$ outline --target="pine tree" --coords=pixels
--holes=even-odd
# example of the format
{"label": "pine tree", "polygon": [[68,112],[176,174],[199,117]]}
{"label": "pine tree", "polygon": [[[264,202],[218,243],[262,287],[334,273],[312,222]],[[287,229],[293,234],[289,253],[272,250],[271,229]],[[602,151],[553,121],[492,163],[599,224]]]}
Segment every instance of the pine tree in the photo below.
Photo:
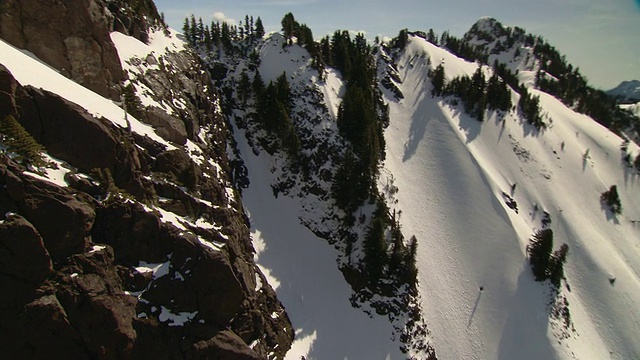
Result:
{"label": "pine tree", "polygon": [[434,32],[432,28],[430,28],[427,34],[427,41],[437,46],[438,44],[438,40],[437,36]]}
{"label": "pine tree", "polygon": [[490,78],[487,85],[487,104],[489,109],[494,110],[508,111],[511,107],[511,94],[505,82],[498,76],[497,72],[494,72]]}
{"label": "pine tree", "polygon": [[568,254],[569,248],[567,244],[563,244],[560,249],[556,250],[550,260],[548,272],[550,281],[556,288],[560,288],[561,281],[564,277],[564,271],[563,267],[566,260]]}
{"label": "pine tree", "polygon": [[265,34],[265,30],[261,19],[262,18],[258,17],[255,22],[255,36],[257,39],[261,39],[263,38]]}
{"label": "pine tree", "polygon": [[197,25],[195,15],[192,14],[190,18],[190,22],[189,31],[190,29],[189,36],[189,41],[193,46],[197,45],[198,33]]}
{"label": "pine tree", "polygon": [[355,155],[351,149],[348,149],[343,157],[342,162],[338,167],[333,177],[332,188],[332,196],[335,201],[337,206],[346,212],[351,214],[353,200],[352,197],[351,185],[353,181],[352,172],[356,163]]}
{"label": "pine tree", "polygon": [[135,87],[130,83],[123,88],[123,95],[127,113],[132,114],[135,118],[139,119],[143,118],[144,114],[144,107],[141,101],[135,93]]}
{"label": "pine tree", "polygon": [[6,149],[8,151],[16,154],[16,160],[21,162],[30,164],[36,167],[40,167],[46,165],[46,162],[41,154],[45,151],[45,148],[36,141],[11,114],[0,121],[0,142]]}
{"label": "pine tree", "polygon": [[244,34],[248,37],[250,37],[252,33],[252,24],[250,24],[250,20],[248,15],[245,15],[244,26]]}
{"label": "pine tree", "polygon": [[211,52],[213,48],[213,43],[210,29],[208,25],[206,25],[204,31],[204,44],[207,51],[207,52]]}
{"label": "pine tree", "polygon": [[229,51],[231,48],[231,30],[229,24],[226,22],[222,22],[221,27],[221,42],[225,50]]}
{"label": "pine tree", "polygon": [[418,272],[417,267],[417,250],[418,242],[416,237],[412,236],[410,239],[409,247],[404,264],[406,268],[405,273],[405,282],[409,284],[415,284],[416,282]]}
{"label": "pine tree", "polygon": [[197,34],[197,40],[200,45],[204,43],[204,37],[205,31],[203,21],[201,17],[198,19]]}
{"label": "pine tree", "polygon": [[381,218],[374,218],[364,241],[365,267],[372,280],[375,282],[381,278],[388,260],[386,239],[385,234],[385,227]]}
{"label": "pine tree", "polygon": [[245,104],[251,92],[251,82],[246,72],[242,70],[240,77],[240,79],[238,85],[238,90],[237,88],[239,98],[243,104]]}
{"label": "pine tree", "polygon": [[432,93],[433,96],[439,96],[443,95],[444,91],[445,83],[445,73],[444,66],[440,63],[431,73],[431,81],[433,86]]}
{"label": "pine tree", "polygon": [[545,281],[548,277],[548,270],[550,262],[550,258],[553,246],[553,231],[550,229],[543,229],[536,232],[531,239],[527,249],[529,256],[529,261],[536,281]]}
{"label": "pine tree", "polygon": [[402,29],[394,40],[393,43],[393,47],[397,49],[403,49],[407,46],[409,39],[408,34],[408,30],[406,29]]}
{"label": "pine tree", "polygon": [[[190,44],[190,32],[191,34],[189,19],[185,17],[182,29],[184,35],[188,43],[189,42]],[[193,45],[192,43],[191,45]]]}
{"label": "pine tree", "polygon": [[290,12],[286,14],[285,14],[282,20],[281,19],[282,30],[285,38],[290,46],[292,43],[292,37],[296,35],[295,33],[296,31],[295,26],[296,28],[296,22],[294,17],[292,13]]}
{"label": "pine tree", "polygon": [[602,193],[600,199],[602,201],[608,205],[612,213],[616,214],[618,215],[622,213],[622,208],[616,185],[612,185],[609,190]]}
{"label": "pine tree", "polygon": [[392,243],[392,251],[389,260],[389,268],[391,272],[395,272],[401,275],[403,271],[402,264],[405,259],[405,255],[406,251],[404,244],[404,238],[400,229],[400,224],[394,221],[393,224],[391,233]]}

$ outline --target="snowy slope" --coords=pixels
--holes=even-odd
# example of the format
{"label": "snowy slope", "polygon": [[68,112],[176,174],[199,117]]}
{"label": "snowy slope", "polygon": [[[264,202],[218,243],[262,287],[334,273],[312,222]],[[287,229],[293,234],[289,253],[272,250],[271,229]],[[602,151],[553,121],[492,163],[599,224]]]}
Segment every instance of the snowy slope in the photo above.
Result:
{"label": "snowy slope", "polygon": [[[250,186],[242,192],[243,203],[250,220],[252,239],[257,252],[255,260],[266,275],[285,307],[296,332],[296,339],[286,359],[402,359],[407,357],[400,351],[399,335],[386,316],[372,315],[352,306],[350,298],[354,293],[339,269],[341,253],[325,239],[316,236],[312,230],[322,233],[329,233],[338,229],[338,219],[331,217],[331,199],[326,194],[331,184],[312,173],[309,179],[317,185],[315,194],[311,194],[288,172],[286,159],[279,153],[269,154],[257,145],[255,138],[265,134],[250,123],[247,130],[235,122],[233,132],[239,154],[248,170]],[[305,146],[313,141],[316,146],[301,150],[314,158],[313,165],[334,172],[331,156],[315,153],[343,147],[338,140],[336,118],[339,104],[344,93],[344,85],[339,73],[331,69],[326,69],[323,82],[318,79],[318,72],[311,67],[311,58],[305,49],[295,44],[283,48],[284,37],[274,32],[256,45],[260,58],[259,72],[266,85],[286,72],[293,96],[294,109],[292,116]],[[243,70],[252,75],[244,59],[224,54],[219,60],[231,69],[228,77],[238,79]],[[274,194],[274,187],[289,180],[296,184],[283,193]],[[235,119],[251,119],[242,107],[234,109]]]}
{"label": "snowy slope", "polygon": [[620,104],[621,108],[626,109],[636,116],[636,117],[640,118],[640,102],[637,103],[628,105],[621,105]]}
{"label": "snowy slope", "polygon": [[298,360],[303,356],[308,359],[402,359],[398,341],[391,338],[392,329],[386,317],[371,318],[360,310],[352,307],[349,300],[352,291],[337,266],[336,259],[338,254],[325,240],[317,237],[299,221],[302,211],[300,199],[283,196],[275,198],[270,183],[274,180],[269,165],[274,161],[264,152],[257,157],[244,139],[244,131],[236,130],[239,146],[250,175],[251,186],[243,192],[243,201],[251,223],[251,233],[257,253],[256,261],[268,278],[285,307],[296,332],[296,339],[286,359]]}
{"label": "snowy slope", "polygon": [[[513,113],[502,115],[490,113],[482,124],[440,99],[431,98],[427,70],[438,65],[443,57],[442,50],[413,36],[407,50],[397,62],[405,99],[398,102],[389,98],[391,123],[386,133],[387,147],[386,173],[392,174],[399,189],[396,208],[402,211],[401,225],[408,236],[415,234],[419,241],[419,266],[423,309],[440,359],[570,359],[631,359],[640,357],[640,310],[640,252],[638,246],[640,231],[635,220],[640,219],[638,174],[621,163],[621,139],[585,116],[575,113],[550,96],[541,93],[541,104],[552,124],[546,132],[539,133]],[[559,340],[562,326],[548,317],[548,285],[534,282],[526,256],[525,247],[534,231],[539,228],[543,209],[551,214],[555,248],[566,242],[570,248],[565,272],[571,291],[564,289],[576,331],[567,339]],[[617,218],[601,208],[599,196],[612,185],[618,185],[624,212]],[[449,56],[444,62],[447,75],[471,74],[478,65]],[[510,194],[518,204],[518,214],[504,203],[503,192]],[[635,156],[640,150],[631,145],[629,151]],[[610,276],[617,278],[613,287],[608,280]]]}

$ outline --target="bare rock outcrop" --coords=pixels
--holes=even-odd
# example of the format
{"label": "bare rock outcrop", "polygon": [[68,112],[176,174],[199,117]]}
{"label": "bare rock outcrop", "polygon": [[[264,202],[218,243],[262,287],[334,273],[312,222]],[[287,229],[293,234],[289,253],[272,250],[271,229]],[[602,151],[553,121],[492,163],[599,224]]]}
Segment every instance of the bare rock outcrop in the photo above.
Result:
{"label": "bare rock outcrop", "polygon": [[125,79],[115,47],[108,36],[112,26],[112,16],[101,2],[92,0],[65,1],[59,0],[6,0],[0,6],[0,37],[16,47],[28,50],[40,59],[86,87],[106,97],[115,98],[120,94],[113,86]]}
{"label": "bare rock outcrop", "polygon": [[[265,358],[271,353],[282,358],[293,341],[293,329],[283,306],[254,262],[248,224],[242,205],[231,189],[230,168],[226,155],[226,124],[214,112],[211,98],[202,98],[202,115],[190,127],[190,131],[207,129],[208,144],[194,137],[202,153],[194,157],[193,149],[169,150],[149,138],[127,131],[104,119],[94,118],[89,112],[52,93],[19,84],[7,69],[0,65],[0,116],[14,115],[35,140],[45,146],[50,155],[65,162],[67,186],[56,185],[33,173],[37,170],[15,162],[8,153],[0,154],[0,292],[5,300],[0,303],[0,350],[9,358],[35,358],[65,355],[74,358],[127,359],[131,358],[186,359],[197,358],[252,359]],[[198,220],[210,225],[197,226]]]}

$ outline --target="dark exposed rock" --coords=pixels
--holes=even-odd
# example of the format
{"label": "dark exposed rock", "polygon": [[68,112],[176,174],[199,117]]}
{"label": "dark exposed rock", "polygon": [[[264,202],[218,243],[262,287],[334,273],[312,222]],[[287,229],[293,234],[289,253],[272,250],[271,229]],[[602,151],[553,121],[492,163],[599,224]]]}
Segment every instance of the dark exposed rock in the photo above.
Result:
{"label": "dark exposed rock", "polygon": [[93,168],[103,168],[114,169],[116,165],[116,154],[117,140],[105,123],[96,119],[85,110],[78,106],[52,93],[28,86],[20,88],[15,100],[22,111],[18,120],[33,137],[46,148],[51,155],[72,164],[87,173]]}
{"label": "dark exposed rock", "polygon": [[109,247],[93,248],[90,252],[74,255],[70,260],[69,265],[64,271],[64,275],[58,281],[56,296],[64,308],[70,321],[80,334],[83,342],[90,354],[94,357],[109,359],[115,359],[128,356],[133,349],[137,335],[133,327],[132,320],[135,316],[135,307],[137,300],[133,297],[124,294],[120,279],[113,263],[114,259],[113,250]]}
{"label": "dark exposed rock", "polygon": [[25,177],[23,181],[25,185],[25,195],[23,201],[17,201],[19,210],[35,227],[42,236],[48,250],[55,262],[63,262],[69,256],[84,250],[86,241],[95,218],[95,211],[87,204],[78,200],[66,191],[45,181],[33,178]]}
{"label": "dark exposed rock", "polygon": [[262,358],[250,348],[248,347],[246,343],[231,331],[225,330],[208,340],[199,341],[193,345],[193,351],[195,358],[210,358],[224,360],[258,360]]}
{"label": "dark exposed rock", "polygon": [[55,354],[65,354],[68,358],[79,359],[90,359],[90,355],[87,353],[81,337],[79,333],[70,322],[64,309],[54,294],[50,294],[41,297],[26,305],[21,316],[15,322],[12,331],[14,341],[6,342],[10,346],[3,351],[4,355],[14,358],[31,359],[50,358]]}
{"label": "dark exposed rock", "polygon": [[122,203],[113,203],[98,209],[95,223],[92,229],[92,237],[95,242],[108,244],[114,248],[118,263],[133,265],[141,261],[153,263],[166,261],[167,257],[171,252],[173,240],[172,236],[175,232],[163,226],[157,214],[146,211],[140,204]]}
{"label": "dark exposed rock", "polygon": [[[169,152],[162,144],[95,117],[82,108],[50,92],[19,84],[5,67],[0,65],[0,117],[13,114],[32,136],[54,157],[67,162],[73,170],[64,177],[70,187],[62,188],[24,173],[25,169],[0,153],[0,214],[15,212],[0,223],[0,347],[3,358],[90,358],[113,359],[142,358],[172,359],[195,358],[246,359],[266,358],[271,353],[282,359],[293,341],[293,328],[280,302],[253,260],[253,247],[241,202],[228,193],[230,168],[226,155],[227,127],[217,110],[215,90],[208,86],[211,80],[195,54],[187,50],[143,59],[158,66],[136,80],[149,87],[152,99],[168,105],[178,95],[183,106],[172,108],[172,116],[156,108],[147,108],[145,120],[155,126],[160,135],[179,146]],[[134,12],[129,1],[82,0],[73,2],[58,0],[10,0],[0,3],[0,37],[31,52],[76,81],[102,95],[114,98],[118,93],[114,85],[125,79],[108,31],[115,29],[146,42],[149,23],[160,19],[151,2],[139,2]],[[182,146],[188,138],[202,144],[204,158],[214,160],[219,166],[195,163]],[[216,226],[200,228],[192,224],[166,223],[160,208],[193,221],[202,219]],[[178,324],[166,320],[166,312],[192,314],[193,320]],[[154,271],[136,268],[153,264]],[[87,177],[101,172],[105,179]],[[107,169],[114,181],[106,184]],[[160,265],[167,275],[154,272]],[[256,278],[264,285],[256,291]],[[246,345],[261,339],[252,349]]]}
{"label": "dark exposed rock", "polygon": [[[145,199],[153,196],[144,185],[140,174],[148,168],[148,159],[138,147],[134,146],[134,140],[126,131],[103,119],[96,119],[84,109],[50,92],[28,86],[24,87],[17,83],[6,69],[0,68],[0,84],[6,86],[0,93],[0,117],[13,114],[30,134],[47,149],[48,154],[75,166],[79,171],[89,174],[94,169],[109,169],[118,187],[135,196]],[[143,141],[145,146],[157,152],[156,146]],[[93,195],[94,190],[89,189]]]}
{"label": "dark exposed rock", "polygon": [[[177,52],[171,51],[157,58],[153,57],[150,62],[157,62],[159,69],[142,67],[138,66],[136,71],[130,71],[129,76],[132,82],[141,84],[150,90],[153,99],[162,103],[171,110],[172,115],[164,115],[165,119],[159,118],[157,114],[147,111],[147,120],[151,125],[159,124],[163,129],[159,132],[166,136],[181,138],[183,129],[189,139],[196,140],[200,130],[204,125],[216,122],[222,125],[223,121],[217,112],[215,106],[216,102],[213,96],[215,90],[209,86],[211,80],[207,72],[200,70],[201,66],[194,66],[194,63],[200,65],[201,60],[193,53],[189,51],[183,51]],[[148,61],[147,59],[134,59],[135,62]],[[182,121],[183,126],[179,125],[176,120]],[[157,109],[151,111],[157,113]]]}
{"label": "dark exposed rock", "polygon": [[100,1],[88,0],[71,1],[53,0],[4,0],[0,14],[0,37],[17,47],[29,50],[42,60],[86,87],[106,97],[116,98],[119,94],[112,86],[125,79],[116,50],[109,36],[111,25],[110,15]]}
{"label": "dark exposed rock", "polygon": [[154,127],[158,135],[168,141],[170,141],[179,145],[184,145],[187,140],[187,132],[183,121],[172,116],[154,106],[146,108],[146,122]]}
{"label": "dark exposed rock", "polygon": [[103,192],[101,185],[85,177],[80,176],[76,174],[71,173],[67,173],[63,179],[68,183],[70,187],[95,197],[102,196]]}
{"label": "dark exposed rock", "polygon": [[154,167],[155,171],[173,175],[178,182],[190,189],[192,189],[198,185],[200,174],[200,172],[193,160],[188,156],[184,150],[177,149],[164,152],[157,157]]}
{"label": "dark exposed rock", "polygon": [[[0,273],[4,276],[11,276],[30,284],[37,284],[43,281],[52,273],[53,269],[50,257],[41,237],[33,225],[21,216],[12,214],[10,215],[0,223]],[[3,294],[8,295],[7,291],[1,291]]]}
{"label": "dark exposed rock", "polygon": [[42,240],[36,229],[22,217],[17,215],[11,215],[0,221],[0,291],[2,298],[0,305],[0,334],[4,335],[11,332],[12,326],[23,306],[33,300],[37,295],[37,289],[44,280],[52,274],[53,270],[51,260]]}

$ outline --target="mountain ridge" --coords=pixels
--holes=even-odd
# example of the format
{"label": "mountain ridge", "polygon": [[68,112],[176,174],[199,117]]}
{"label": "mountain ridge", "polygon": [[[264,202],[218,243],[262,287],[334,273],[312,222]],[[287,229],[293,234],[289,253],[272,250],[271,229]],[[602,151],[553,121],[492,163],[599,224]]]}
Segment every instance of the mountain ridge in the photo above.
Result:
{"label": "mountain ridge", "polygon": [[606,91],[610,95],[621,99],[624,101],[640,101],[640,80],[629,80],[627,81],[622,81],[619,85],[614,88]]}

